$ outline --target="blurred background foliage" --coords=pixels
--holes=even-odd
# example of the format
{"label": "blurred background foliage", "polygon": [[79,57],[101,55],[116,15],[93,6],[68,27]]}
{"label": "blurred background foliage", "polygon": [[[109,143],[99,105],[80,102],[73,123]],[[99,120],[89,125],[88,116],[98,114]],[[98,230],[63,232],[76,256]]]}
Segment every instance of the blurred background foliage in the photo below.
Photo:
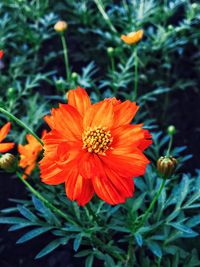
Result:
{"label": "blurred background foliage", "polygon": [[[194,178],[187,174],[184,179],[189,189],[184,194],[182,201],[186,203],[196,189],[194,183],[199,174],[194,173],[199,163],[199,134],[200,130],[198,120],[200,114],[199,103],[200,99],[199,88],[200,78],[199,74],[200,68],[200,4],[194,1],[184,0],[163,1],[155,0],[110,1],[104,0],[69,0],[0,0],[0,49],[4,50],[4,56],[0,63],[0,105],[24,121],[33,129],[41,132],[43,122],[42,117],[49,112],[50,106],[55,105],[59,101],[66,102],[66,91],[79,85],[85,87],[95,102],[106,97],[116,96],[121,99],[127,99],[135,100],[140,104],[141,108],[135,122],[143,121],[152,132],[154,137],[154,144],[147,153],[152,158],[152,168],[148,169],[147,176],[152,178],[143,182],[152,189],[156,174],[154,163],[165,151],[168,138],[165,133],[166,127],[170,124],[174,124],[178,130],[175,140],[174,154],[178,156],[181,162],[180,173],[190,170]],[[135,261],[136,266],[152,266],[152,259],[156,259],[155,266],[183,266],[187,267],[200,266],[194,246],[187,242],[181,245],[180,241],[175,241],[177,233],[172,231],[182,231],[184,235],[196,237],[196,232],[188,227],[197,227],[200,221],[198,216],[191,223],[190,216],[197,216],[196,208],[200,204],[195,202],[194,210],[188,213],[183,211],[188,209],[178,207],[178,213],[169,207],[176,203],[170,200],[171,192],[176,193],[173,188],[168,188],[168,193],[164,192],[159,204],[163,202],[168,194],[170,204],[161,211],[158,204],[152,224],[156,222],[158,216],[170,217],[167,225],[163,223],[160,234],[153,235],[152,229],[147,229],[142,233],[137,233],[135,239],[137,243],[138,257]],[[144,28],[144,37],[138,46],[139,70],[139,85],[138,98],[134,99],[134,48],[121,42],[120,35]],[[66,81],[61,40],[52,27],[60,19],[67,21],[68,27],[65,36],[67,41],[71,75],[70,80]],[[115,266],[109,256],[103,257],[99,251],[91,253],[85,252],[87,267],[91,266],[95,256],[105,262],[105,266]],[[17,143],[24,143],[25,133],[17,125],[13,125],[13,130],[9,136]],[[70,238],[76,240],[74,245],[76,251],[81,243],[83,228],[72,231]],[[59,244],[65,244],[68,240],[60,239],[66,232],[66,226],[60,233],[54,229],[54,221],[52,226],[47,230],[60,237],[58,243],[54,243],[55,247]],[[152,195],[144,195],[147,189],[138,182],[138,186],[148,205]],[[18,211],[24,216],[24,210],[19,206],[13,210],[6,210],[3,214]],[[183,174],[174,179],[174,185],[177,190]],[[101,6],[106,12],[111,24],[103,17],[100,11]],[[37,202],[21,202],[32,209]],[[171,246],[167,239],[171,234],[176,243]],[[100,215],[104,217],[105,213],[112,212],[106,206]],[[130,234],[126,229],[126,237],[119,242],[126,242]],[[191,152],[195,157],[188,163],[182,164],[191,157]],[[160,260],[163,255],[168,255],[165,263]],[[111,221],[111,227],[117,224],[114,217]],[[5,122],[5,118],[0,114],[1,124]],[[113,48],[112,56],[108,52],[109,47]],[[125,215],[126,206],[119,212]],[[175,223],[170,225],[172,219],[178,219]],[[105,223],[109,225],[109,218],[105,218]],[[139,213],[146,208],[141,205]],[[105,230],[101,228],[94,230],[101,232]],[[114,239],[118,240],[114,231]],[[146,236],[143,243],[142,235]],[[120,231],[120,226],[114,229]],[[167,245],[162,244],[163,239]],[[171,218],[171,212],[175,217]],[[43,221],[41,225],[46,227]],[[120,217],[117,212],[116,218]],[[134,206],[136,204],[126,203]]]}

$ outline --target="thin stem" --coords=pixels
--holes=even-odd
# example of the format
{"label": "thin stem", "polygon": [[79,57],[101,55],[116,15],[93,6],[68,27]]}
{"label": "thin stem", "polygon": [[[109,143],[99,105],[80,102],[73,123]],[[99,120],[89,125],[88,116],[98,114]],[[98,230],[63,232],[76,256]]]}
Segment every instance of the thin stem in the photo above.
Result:
{"label": "thin stem", "polygon": [[135,45],[134,50],[135,63],[134,70],[134,99],[137,99],[138,91],[138,60],[137,49],[137,45]]}
{"label": "thin stem", "polygon": [[62,217],[67,221],[72,224],[74,224],[74,221],[70,219],[70,217],[59,209],[57,208],[52,204],[37,191],[31,186],[27,180],[26,181],[18,171],[16,174],[18,178],[22,181],[29,190],[39,199],[49,208],[54,212],[61,216]]}
{"label": "thin stem", "polygon": [[170,139],[167,152],[166,155],[168,158],[170,156],[170,152],[172,147],[173,141],[173,135],[170,135]]}
{"label": "thin stem", "polygon": [[162,183],[159,189],[159,190],[153,199],[149,207],[145,213],[144,214],[142,218],[142,220],[138,227],[137,227],[138,229],[143,226],[147,219],[149,215],[149,214],[153,208],[161,193],[165,185],[166,181],[166,179],[164,179],[163,178]]}
{"label": "thin stem", "polygon": [[84,207],[87,211],[93,218],[96,222],[98,226],[100,223],[99,218],[98,218],[90,206],[90,203],[87,203],[89,204]]}
{"label": "thin stem", "polygon": [[8,111],[0,107],[0,112],[1,112],[10,118],[11,120],[15,121],[15,122],[26,130],[32,135],[43,145],[44,145],[41,139],[30,129],[27,125],[12,114]]}
{"label": "thin stem", "polygon": [[109,57],[111,58],[111,67],[113,73],[115,70],[115,61],[113,56]]}
{"label": "thin stem", "polygon": [[111,22],[106,12],[105,11],[102,3],[101,0],[94,0],[94,1],[96,4],[106,23],[107,23],[111,30],[112,31],[116,33],[117,33],[117,31]]}
{"label": "thin stem", "polygon": [[64,58],[66,73],[66,78],[69,83],[70,75],[70,70],[69,66],[68,53],[66,40],[63,31],[61,34],[61,38],[63,49]]}
{"label": "thin stem", "polygon": [[129,267],[133,266],[132,257],[131,252],[132,254],[132,248],[133,250],[132,245],[134,239],[132,238],[134,237],[130,237],[128,249],[127,257],[126,261],[126,265],[124,266],[131,266]]}

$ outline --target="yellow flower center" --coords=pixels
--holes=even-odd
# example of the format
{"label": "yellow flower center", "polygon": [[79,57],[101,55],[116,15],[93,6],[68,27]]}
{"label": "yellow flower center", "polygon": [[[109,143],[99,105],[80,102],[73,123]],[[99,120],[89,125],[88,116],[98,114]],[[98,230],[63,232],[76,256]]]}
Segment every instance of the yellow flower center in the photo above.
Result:
{"label": "yellow flower center", "polygon": [[105,154],[105,153],[109,147],[113,140],[110,131],[108,131],[107,132],[105,127],[96,127],[93,129],[89,128],[86,130],[84,132],[82,136],[83,142],[83,149],[87,149],[88,152],[93,153],[101,154]]}

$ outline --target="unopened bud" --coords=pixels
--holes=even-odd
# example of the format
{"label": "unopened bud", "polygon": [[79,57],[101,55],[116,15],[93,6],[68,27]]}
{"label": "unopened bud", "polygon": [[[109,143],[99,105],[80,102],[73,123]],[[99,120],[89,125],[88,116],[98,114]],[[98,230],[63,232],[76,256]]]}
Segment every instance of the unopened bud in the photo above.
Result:
{"label": "unopened bud", "polygon": [[160,174],[165,178],[169,178],[174,172],[176,168],[177,164],[177,160],[171,156],[167,157],[169,156],[163,156],[159,158],[157,162],[157,169]]}
{"label": "unopened bud", "polygon": [[197,9],[198,6],[197,3],[194,3],[191,5],[193,9]]}
{"label": "unopened bud", "polygon": [[74,72],[71,74],[71,78],[76,82],[78,79],[78,74],[75,72]]}
{"label": "unopened bud", "polygon": [[108,47],[107,50],[107,52],[109,56],[113,56],[114,52],[114,48],[112,47]]}
{"label": "unopened bud", "polygon": [[9,153],[6,153],[2,155],[0,159],[0,168],[6,171],[10,172],[14,172],[16,169],[16,161],[15,156]]}
{"label": "unopened bud", "polygon": [[173,30],[173,26],[172,25],[168,25],[168,29],[169,31]]}
{"label": "unopened bud", "polygon": [[59,33],[61,33],[65,31],[68,27],[68,26],[67,22],[63,21],[58,21],[54,26],[54,30]]}
{"label": "unopened bud", "polygon": [[174,135],[176,133],[176,129],[174,125],[170,125],[167,129],[167,133],[170,135]]}

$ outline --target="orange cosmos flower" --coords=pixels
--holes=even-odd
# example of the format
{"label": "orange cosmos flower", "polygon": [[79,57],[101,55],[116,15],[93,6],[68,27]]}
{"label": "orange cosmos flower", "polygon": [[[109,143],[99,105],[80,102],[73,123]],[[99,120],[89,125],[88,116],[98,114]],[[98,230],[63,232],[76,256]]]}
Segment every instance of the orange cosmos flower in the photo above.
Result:
{"label": "orange cosmos flower", "polygon": [[[26,178],[28,174],[29,176],[35,167],[37,159],[39,155],[43,148],[40,142],[34,137],[30,134],[27,134],[26,137],[28,144],[24,145],[19,144],[18,147],[18,151],[20,154],[20,159],[19,166],[25,169],[23,177]],[[45,135],[46,131],[42,133]]]}
{"label": "orange cosmos flower", "polygon": [[2,59],[4,54],[3,50],[0,50],[0,61]]}
{"label": "orange cosmos flower", "polygon": [[15,144],[13,142],[7,143],[1,143],[5,138],[10,130],[11,124],[10,122],[6,123],[0,130],[0,153],[2,153],[6,152],[10,150],[14,147]]}
{"label": "orange cosmos flower", "polygon": [[147,130],[142,129],[142,124],[138,125],[131,125],[130,123],[138,110],[138,106],[128,100],[122,103],[114,98],[107,99],[95,104],[91,104],[89,97],[84,89],[78,87],[77,89],[68,91],[68,104],[59,104],[59,107],[51,110],[51,115],[46,115],[45,120],[52,130],[43,137],[44,147],[44,158],[40,161],[41,177],[42,181],[47,184],[54,185],[65,183],[66,193],[70,200],[76,200],[78,204],[83,206],[91,199],[95,192],[103,200],[112,205],[125,202],[126,198],[131,197],[134,191],[134,187],[133,178],[144,174],[146,166],[149,162],[142,151],[152,143],[151,136]]}
{"label": "orange cosmos flower", "polygon": [[125,43],[130,45],[138,43],[142,38],[144,33],[144,32],[142,29],[136,32],[132,32],[126,35],[121,35],[121,38]]}

